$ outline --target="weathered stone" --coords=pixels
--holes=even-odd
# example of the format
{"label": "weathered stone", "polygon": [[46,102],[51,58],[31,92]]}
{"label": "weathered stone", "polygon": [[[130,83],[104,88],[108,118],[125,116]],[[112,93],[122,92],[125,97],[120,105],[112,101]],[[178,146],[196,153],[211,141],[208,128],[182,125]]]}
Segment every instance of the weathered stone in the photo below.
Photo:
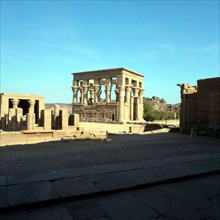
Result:
{"label": "weathered stone", "polygon": [[[110,122],[114,121],[123,123],[129,121],[143,121],[143,86],[144,76],[136,72],[123,68],[116,68],[118,69],[113,69],[90,71],[87,72],[73,73],[73,77],[74,76],[72,89],[73,93],[73,113],[76,113],[80,115],[80,120],[85,121],[106,122]],[[115,87],[115,100],[113,100],[112,88]],[[105,99],[101,95],[105,93]],[[131,96],[131,91],[133,92]],[[105,86],[105,90],[103,90]]]}
{"label": "weathered stone", "polygon": [[53,190],[51,184],[47,181],[43,181],[45,182],[40,182],[30,183],[20,184],[16,185],[8,186],[8,194],[9,206],[24,205],[31,203],[36,203],[38,202],[50,200],[57,199],[58,197],[57,193]]}
{"label": "weathered stone", "polygon": [[210,129],[215,130],[219,129],[220,127],[220,76],[215,78],[211,78],[197,81],[198,86],[192,86],[189,84],[178,84],[181,88],[181,95],[180,118],[180,126],[182,130],[188,130],[192,129],[195,131],[202,130],[206,133],[211,134],[212,136],[216,136],[220,135],[216,132],[211,132]]}

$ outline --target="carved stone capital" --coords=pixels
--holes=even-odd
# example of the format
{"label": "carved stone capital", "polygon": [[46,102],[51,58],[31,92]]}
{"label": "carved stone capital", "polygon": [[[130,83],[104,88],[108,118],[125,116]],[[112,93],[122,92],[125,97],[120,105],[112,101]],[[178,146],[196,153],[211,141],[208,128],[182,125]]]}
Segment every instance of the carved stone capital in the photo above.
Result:
{"label": "carved stone capital", "polygon": [[72,86],[72,90],[74,93],[75,95],[77,93],[79,88],[77,87],[79,86]]}

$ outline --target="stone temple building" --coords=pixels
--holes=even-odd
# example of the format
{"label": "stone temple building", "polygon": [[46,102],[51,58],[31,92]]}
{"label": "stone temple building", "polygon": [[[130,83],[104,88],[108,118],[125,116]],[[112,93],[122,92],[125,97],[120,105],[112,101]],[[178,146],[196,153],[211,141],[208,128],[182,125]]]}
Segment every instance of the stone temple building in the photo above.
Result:
{"label": "stone temple building", "polygon": [[194,128],[194,131],[204,131],[214,136],[220,136],[220,76],[215,78],[201,79],[197,81],[197,86],[192,86],[189,84],[178,84],[181,89],[181,96],[180,117],[180,129],[185,130]]}
{"label": "stone temple building", "polygon": [[43,97],[38,95],[22,94],[5,93],[1,93],[0,96],[0,129],[5,130],[21,130],[26,129],[26,125],[27,117],[31,116],[32,114],[31,119],[29,118],[33,124],[37,124],[40,117],[41,111],[41,110],[45,108],[44,98]]}
{"label": "stone temple building", "polygon": [[113,68],[115,69],[110,69],[90,71],[73,73],[73,84],[72,88],[73,94],[73,102],[72,109],[74,114],[80,114],[80,121],[108,122],[117,122],[122,123],[136,121],[143,121],[143,106],[144,76],[138,73],[125,68]]}
{"label": "stone temple building", "polygon": [[40,132],[40,131],[63,130],[74,129],[72,128],[78,126],[79,116],[76,114],[68,114],[68,111],[65,109],[60,109],[59,105],[54,105],[54,109],[45,109],[45,104],[44,99],[42,96],[30,94],[22,94],[4,93],[0,93],[0,130],[9,131],[21,131],[23,130]]}

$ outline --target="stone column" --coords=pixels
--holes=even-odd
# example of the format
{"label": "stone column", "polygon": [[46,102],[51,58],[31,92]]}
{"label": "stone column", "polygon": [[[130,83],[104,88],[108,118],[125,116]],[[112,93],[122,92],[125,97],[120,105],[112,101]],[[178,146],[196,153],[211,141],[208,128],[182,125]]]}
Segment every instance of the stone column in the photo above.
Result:
{"label": "stone column", "polygon": [[18,108],[19,101],[21,100],[15,99],[12,100],[13,108],[16,109]]}
{"label": "stone column", "polygon": [[119,122],[123,122],[124,116],[124,86],[121,86],[120,84],[119,89]]}
{"label": "stone column", "polygon": [[98,102],[101,102],[101,95],[102,91],[101,90],[101,85],[99,90],[98,97]]}
{"label": "stone column", "polygon": [[72,86],[73,96],[73,104],[77,103],[78,87],[79,86]]}
{"label": "stone column", "polygon": [[99,102],[99,99],[100,87],[99,85],[94,85],[94,102],[97,103]]}
{"label": "stone column", "polygon": [[140,107],[139,102],[139,88],[135,87],[134,89],[133,87],[134,93],[134,101],[135,105],[134,103],[135,109],[134,110],[136,114],[134,115],[136,115],[135,120],[138,120],[139,116],[139,105]]}
{"label": "stone column", "polygon": [[68,119],[69,119],[68,115],[68,111],[63,109],[64,110],[60,110],[59,114],[60,112],[59,118],[60,116],[60,121],[61,129],[63,130],[67,130],[68,128]]}
{"label": "stone column", "polygon": [[105,89],[106,95],[106,103],[107,103],[111,102],[110,95],[111,91],[110,93],[111,89],[111,86],[110,85],[106,85],[106,91]]}
{"label": "stone column", "polygon": [[33,99],[29,100],[28,99],[29,107],[29,111],[27,112],[31,113],[34,113],[34,110],[35,100],[31,100]]}
{"label": "stone column", "polygon": [[145,90],[141,89],[139,91],[139,107],[138,111],[139,109],[138,116],[138,120],[143,120],[143,91]]}
{"label": "stone column", "polygon": [[43,115],[43,124],[44,130],[51,130],[51,124],[52,126],[51,117],[51,110],[49,109],[44,109],[43,111],[42,109]]}
{"label": "stone column", "polygon": [[117,87],[115,90],[116,98],[116,102],[120,101],[119,100],[119,89]]}
{"label": "stone column", "polygon": [[106,91],[105,89],[106,95],[106,103],[112,102],[111,101],[111,81],[112,80],[108,79],[106,81]]}
{"label": "stone column", "polygon": [[86,105],[87,105],[87,98],[88,86],[87,85],[83,85],[83,104]]}
{"label": "stone column", "polygon": [[80,103],[83,104],[84,97],[83,99],[84,96],[83,89],[83,87],[79,87],[80,95]]}
{"label": "stone column", "polygon": [[56,130],[59,129],[59,110],[60,106],[58,105],[54,105],[54,115],[53,122],[53,126]]}
{"label": "stone column", "polygon": [[134,98],[132,95],[130,98],[130,120],[133,121],[133,116],[134,112],[133,114],[134,102]]}
{"label": "stone column", "polygon": [[138,97],[139,93],[139,88],[135,87],[136,88],[133,88],[134,93],[134,97]]}
{"label": "stone column", "polygon": [[35,126],[34,127],[35,121],[34,123],[35,119],[35,114],[33,113],[27,113],[26,116],[27,130],[34,130]]}
{"label": "stone column", "polygon": [[94,103],[95,97],[94,86],[92,85],[89,90],[90,94],[90,99],[91,103]]}
{"label": "stone column", "polygon": [[130,86],[126,86],[125,88],[126,94],[126,101],[129,105],[130,101],[130,97],[131,87]]}
{"label": "stone column", "polygon": [[28,112],[26,116],[27,117],[26,121],[27,119],[27,130],[32,130],[34,129],[35,121],[35,117],[34,110],[35,100],[31,100],[33,99],[29,100],[28,99],[29,107]]}

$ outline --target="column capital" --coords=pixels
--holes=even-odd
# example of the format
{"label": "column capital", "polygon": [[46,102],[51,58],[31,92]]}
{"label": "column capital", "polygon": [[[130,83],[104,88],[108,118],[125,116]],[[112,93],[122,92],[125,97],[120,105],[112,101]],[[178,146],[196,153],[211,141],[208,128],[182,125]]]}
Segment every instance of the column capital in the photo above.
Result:
{"label": "column capital", "polygon": [[138,97],[139,89],[140,88],[135,87],[133,88],[134,92],[134,97]]}
{"label": "column capital", "polygon": [[120,85],[117,87],[119,88],[119,92],[125,91],[123,90],[125,89],[124,86]]}
{"label": "column capital", "polygon": [[130,92],[131,90],[131,86],[127,85],[125,87],[126,92]]}
{"label": "column capital", "polygon": [[20,100],[18,99],[14,99],[12,100],[13,108],[17,108]]}
{"label": "column capital", "polygon": [[144,89],[139,89],[139,96],[142,96],[144,91]]}
{"label": "column capital", "polygon": [[28,101],[30,108],[34,106],[35,104],[35,100],[32,99],[28,100]]}
{"label": "column capital", "polygon": [[82,86],[84,93],[87,93],[89,86],[85,85]]}
{"label": "column capital", "polygon": [[71,87],[73,92],[76,93],[78,90],[79,89],[78,86],[73,86]]}

